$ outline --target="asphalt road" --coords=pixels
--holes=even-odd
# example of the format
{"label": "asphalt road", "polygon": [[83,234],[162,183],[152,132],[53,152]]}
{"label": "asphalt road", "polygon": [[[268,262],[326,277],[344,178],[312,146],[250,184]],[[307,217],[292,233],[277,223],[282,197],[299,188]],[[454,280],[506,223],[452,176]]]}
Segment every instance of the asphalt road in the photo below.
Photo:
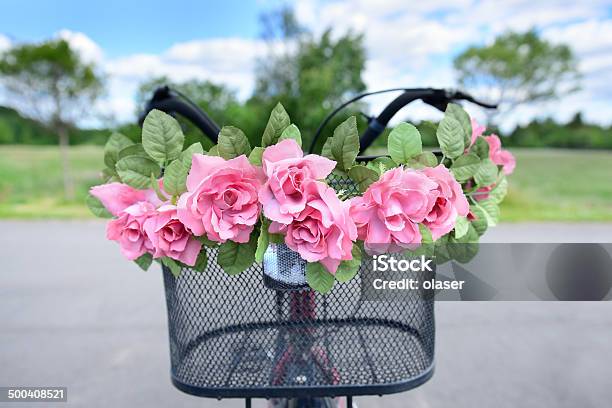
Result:
{"label": "asphalt road", "polygon": [[[0,229],[0,386],[68,386],[68,403],[38,404],[33,406],[84,407],[243,407],[243,401],[199,399],[179,392],[170,384],[166,314],[159,270],[152,268],[147,274],[122,259],[115,244],[105,240],[103,223],[96,222],[24,222],[2,221]],[[359,407],[467,407],[610,407],[612,403],[612,307],[609,302],[590,303],[534,302],[437,302],[436,373],[431,381],[416,390],[391,396],[356,398]],[[500,226],[485,237],[491,242],[542,242],[576,241],[612,242],[612,225],[578,224],[516,224]],[[257,400],[253,406],[266,406],[266,401]],[[11,404],[18,408],[29,404]]]}

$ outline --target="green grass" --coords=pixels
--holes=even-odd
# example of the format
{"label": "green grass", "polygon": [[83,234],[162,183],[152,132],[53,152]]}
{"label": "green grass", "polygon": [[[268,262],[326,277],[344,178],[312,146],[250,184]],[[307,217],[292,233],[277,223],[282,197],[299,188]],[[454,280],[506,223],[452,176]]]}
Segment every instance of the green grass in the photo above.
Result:
{"label": "green grass", "polygon": [[[510,179],[509,195],[502,205],[502,221],[612,221],[612,151],[598,151],[543,149],[513,149],[517,159],[517,169]],[[77,200],[68,203],[63,197],[61,171],[58,148],[50,146],[39,147],[31,146],[0,146],[0,218],[85,218],[91,216],[83,203],[89,187],[100,182],[98,174],[102,166],[102,148],[95,146],[77,146],[71,148],[71,162],[77,187]]]}
{"label": "green grass", "polygon": [[612,221],[612,151],[597,151],[550,149],[511,149],[517,159],[516,171],[509,178],[509,193],[502,205],[502,221],[512,221],[536,220],[541,221]]}
{"label": "green grass", "polygon": [[81,146],[71,147],[70,154],[70,160],[76,188],[76,199],[71,202],[64,200],[61,166],[59,148],[54,146],[20,146],[0,146],[0,218],[85,218],[91,216],[84,203],[85,198],[89,187],[100,183],[99,171],[103,166],[103,149],[98,146]]}

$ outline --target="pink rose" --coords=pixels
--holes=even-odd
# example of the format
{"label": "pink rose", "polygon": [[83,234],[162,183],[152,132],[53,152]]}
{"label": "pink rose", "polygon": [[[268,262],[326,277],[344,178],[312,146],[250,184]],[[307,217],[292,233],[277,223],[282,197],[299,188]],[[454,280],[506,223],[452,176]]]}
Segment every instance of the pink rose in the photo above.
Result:
{"label": "pink rose", "polygon": [[267,180],[259,194],[259,199],[263,206],[264,215],[269,219],[284,224],[288,224],[306,207],[306,196],[304,192],[304,186],[308,181],[325,179],[331,173],[335,166],[336,162],[320,156],[311,154],[304,157],[301,149],[295,140],[287,139],[265,149],[262,156],[262,164]]}
{"label": "pink rose", "polygon": [[304,210],[288,225],[284,225],[277,222],[272,223],[269,230],[272,233],[286,233],[285,242],[288,247],[300,254],[302,258],[309,262],[320,262],[330,273],[335,274],[341,261],[352,259],[352,250],[353,242],[357,237],[357,232],[355,224],[349,214],[348,202],[342,202],[336,195],[335,191],[324,183],[316,181],[310,181],[302,186],[307,200]]}
{"label": "pink rose", "polygon": [[473,195],[474,200],[480,201],[485,200],[489,198],[489,194],[496,185],[495,183],[488,186],[478,188],[476,192],[477,193]]}
{"label": "pink rose", "polygon": [[148,218],[144,221],[143,228],[154,249],[153,256],[155,258],[166,256],[179,261],[187,265],[194,266],[202,246],[201,242],[194,238],[189,230],[178,219],[176,206],[170,205],[165,205],[157,209],[156,213]]}
{"label": "pink rose", "polygon": [[208,239],[218,242],[224,242],[230,240],[241,243],[246,243],[258,219],[260,208],[258,197],[258,192],[262,184],[263,175],[260,168],[251,165],[245,155],[228,160],[215,156],[207,156],[199,154],[193,154],[192,166],[186,181],[188,191],[182,194],[178,201],[178,219],[197,236],[206,235]]}
{"label": "pink rose", "polygon": [[501,141],[498,136],[493,134],[494,135],[486,136],[484,137],[489,145],[489,156],[492,161],[497,165],[503,166],[503,170],[504,174],[508,175],[512,173],[516,165],[516,161],[513,155],[509,151],[501,149]]}
{"label": "pink rose", "polygon": [[365,249],[369,253],[383,253],[398,252],[406,248],[416,248],[421,242],[422,238],[418,225],[431,211],[439,194],[436,189],[438,185],[423,174],[411,169],[397,167],[384,173],[379,180],[370,185],[362,197],[357,197],[350,200],[350,214],[357,226],[359,239],[363,240]]}
{"label": "pink rose", "polygon": [[150,217],[155,214],[155,208],[153,204],[145,201],[141,201],[128,207],[118,214],[118,218],[110,221],[107,225],[107,239],[119,242],[121,252],[128,260],[133,260],[148,252],[152,252],[153,246],[150,240],[147,236],[143,228],[145,221]]}
{"label": "pink rose", "polygon": [[445,166],[439,165],[435,168],[425,168],[420,171],[437,184],[438,196],[433,207],[429,213],[425,218],[424,223],[430,230],[432,234],[432,238],[435,240],[451,231],[454,227],[458,216],[467,216],[469,211],[469,205],[460,185]]}
{"label": "pink rose", "polygon": [[159,206],[162,202],[157,198],[156,194],[152,189],[146,190],[137,190],[125,184],[115,182],[97,186],[91,187],[90,191],[91,195],[99,199],[105,208],[114,216],[118,216],[123,210],[139,201],[147,201]]}
{"label": "pink rose", "polygon": [[478,124],[478,122],[473,118],[471,118],[472,133],[470,146],[471,146],[476,142],[477,138],[483,134],[486,129],[487,128],[483,125]]}

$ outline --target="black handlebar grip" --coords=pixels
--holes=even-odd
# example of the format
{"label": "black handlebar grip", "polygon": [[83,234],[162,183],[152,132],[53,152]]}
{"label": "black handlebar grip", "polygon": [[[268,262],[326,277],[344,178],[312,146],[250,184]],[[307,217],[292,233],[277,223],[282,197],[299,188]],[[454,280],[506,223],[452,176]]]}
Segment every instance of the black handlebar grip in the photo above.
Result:
{"label": "black handlebar grip", "polygon": [[156,109],[160,110],[166,113],[176,113],[188,120],[203,132],[213,143],[217,144],[218,135],[221,128],[201,110],[195,106],[188,103],[172,95],[162,99],[152,99],[148,104],[140,119],[141,126],[144,118],[151,110]]}

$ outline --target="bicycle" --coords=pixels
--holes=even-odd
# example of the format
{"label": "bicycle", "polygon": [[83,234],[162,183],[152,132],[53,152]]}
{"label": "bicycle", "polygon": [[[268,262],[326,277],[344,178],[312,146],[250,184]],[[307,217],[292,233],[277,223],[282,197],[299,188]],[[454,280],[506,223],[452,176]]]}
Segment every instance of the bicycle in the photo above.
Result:
{"label": "bicycle", "polygon": [[[179,280],[164,268],[164,281],[167,301],[173,385],[191,395],[216,398],[245,398],[245,405],[250,408],[252,398],[268,398],[273,408],[339,408],[353,406],[352,397],[359,395],[381,395],[405,391],[419,386],[432,378],[434,363],[434,303],[432,297],[413,297],[409,303],[365,302],[360,298],[360,288],[357,278],[324,296],[313,292],[299,279],[303,266],[293,252],[278,247],[264,268],[256,264],[238,276],[230,278],[216,264],[216,249],[208,248],[209,269],[205,275],[184,268]],[[368,118],[368,127],[360,139],[360,155],[382,133],[392,117],[405,106],[418,99],[443,111],[451,101],[467,100],[490,109],[495,106],[483,103],[462,92],[429,88],[407,89],[400,88],[357,95],[330,113],[320,125],[309,148],[312,153],[325,126],[343,108],[367,96],[384,92],[404,91],[375,118]],[[183,95],[167,87],[161,87],[155,91],[140,119],[140,124],[152,108],[183,116],[201,130],[215,144],[220,128],[205,112]],[[356,186],[336,176],[328,181],[330,185],[339,184],[356,193]],[[359,156],[360,161],[372,160],[376,156]]]}

